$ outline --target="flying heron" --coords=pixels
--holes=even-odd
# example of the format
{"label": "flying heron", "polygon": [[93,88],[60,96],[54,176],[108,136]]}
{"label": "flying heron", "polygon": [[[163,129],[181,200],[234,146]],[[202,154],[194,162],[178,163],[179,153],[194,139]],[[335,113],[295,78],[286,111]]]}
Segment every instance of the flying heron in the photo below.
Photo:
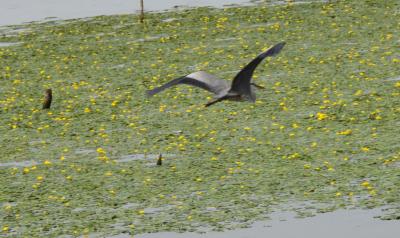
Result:
{"label": "flying heron", "polygon": [[244,67],[234,78],[231,84],[224,80],[222,80],[211,74],[201,71],[196,72],[173,80],[159,87],[147,91],[148,96],[152,96],[170,87],[180,84],[185,84],[198,87],[213,93],[215,95],[214,99],[206,104],[204,105],[207,107],[221,101],[226,100],[242,101],[245,100],[255,102],[256,97],[252,87],[256,87],[263,88],[251,82],[253,73],[257,66],[267,57],[274,56],[279,53],[286,43],[282,42],[277,44],[260,54]]}

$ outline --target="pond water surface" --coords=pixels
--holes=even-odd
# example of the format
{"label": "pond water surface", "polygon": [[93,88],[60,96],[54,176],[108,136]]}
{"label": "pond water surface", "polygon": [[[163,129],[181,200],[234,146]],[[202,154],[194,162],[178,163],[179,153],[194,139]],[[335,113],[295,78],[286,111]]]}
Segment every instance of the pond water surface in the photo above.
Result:
{"label": "pond water surface", "polygon": [[[332,212],[321,214],[311,217],[300,219],[295,219],[293,213],[287,212],[281,212],[273,213],[270,220],[257,222],[251,226],[251,228],[233,230],[222,232],[209,232],[204,234],[192,233],[175,233],[169,232],[137,235],[135,238],[250,238],[263,238],[267,237],[276,238],[334,238],[344,237],[359,238],[395,238],[399,236],[400,232],[400,221],[385,221],[373,217],[381,213],[380,209],[372,209],[370,210],[339,210]],[[126,238],[122,235],[112,237],[115,238]]]}
{"label": "pond water surface", "polygon": [[[20,24],[25,22],[45,20],[50,18],[63,19],[80,18],[101,15],[108,15],[134,13],[140,9],[139,0],[59,0],[0,0],[0,25],[7,25]],[[201,6],[207,6],[222,7],[228,4],[244,4],[250,2],[247,0],[144,0],[146,11],[158,11],[170,9],[176,6],[181,6],[181,5],[194,7]]]}

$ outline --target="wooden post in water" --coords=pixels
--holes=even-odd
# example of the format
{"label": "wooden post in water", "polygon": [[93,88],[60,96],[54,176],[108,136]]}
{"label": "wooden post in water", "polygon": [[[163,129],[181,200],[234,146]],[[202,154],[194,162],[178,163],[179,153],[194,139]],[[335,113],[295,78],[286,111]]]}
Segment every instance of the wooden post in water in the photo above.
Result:
{"label": "wooden post in water", "polygon": [[44,95],[45,96],[44,99],[42,109],[50,109],[52,100],[52,90],[50,89],[46,89]]}
{"label": "wooden post in water", "polygon": [[144,21],[144,0],[140,0],[140,14],[139,19],[142,24]]}

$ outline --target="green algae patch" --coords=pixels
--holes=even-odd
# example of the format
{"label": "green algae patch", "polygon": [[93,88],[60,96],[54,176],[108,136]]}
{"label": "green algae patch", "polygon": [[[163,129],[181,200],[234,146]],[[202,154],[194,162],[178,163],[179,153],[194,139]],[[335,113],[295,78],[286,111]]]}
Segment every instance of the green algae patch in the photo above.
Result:
{"label": "green algae patch", "polygon": [[[19,42],[0,49],[0,210],[1,233],[7,237],[57,237],[62,235],[77,236],[88,234],[138,234],[146,232],[222,230],[245,226],[256,220],[267,218],[269,213],[289,204],[305,201],[310,205],[294,209],[301,217],[348,207],[364,208],[386,207],[381,219],[399,219],[400,183],[400,82],[396,78],[400,76],[399,31],[400,4],[393,0],[382,2],[360,1],[340,1],[332,3],[265,5],[221,9],[203,8],[148,14],[144,24],[139,24],[136,15],[104,16],[87,19],[24,25],[17,34],[0,33],[0,42]],[[170,89],[151,98],[144,97],[146,90],[197,70],[204,70],[230,80],[239,69],[263,50],[282,40],[288,43],[279,55],[262,63],[255,72],[254,81],[267,88],[257,91],[257,103],[222,102],[209,108],[203,106],[211,95],[199,89],[182,86]],[[53,89],[53,102],[50,110],[41,110],[42,94],[47,87]],[[159,152],[165,155],[162,166],[155,166]]]}

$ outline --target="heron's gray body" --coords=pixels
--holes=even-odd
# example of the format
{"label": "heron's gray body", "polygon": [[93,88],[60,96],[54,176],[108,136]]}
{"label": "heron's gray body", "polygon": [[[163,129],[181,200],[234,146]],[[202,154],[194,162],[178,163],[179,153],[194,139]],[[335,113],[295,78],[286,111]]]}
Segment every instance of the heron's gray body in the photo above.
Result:
{"label": "heron's gray body", "polygon": [[205,83],[209,88],[210,89],[206,91],[209,91],[215,94],[216,97],[220,97],[228,93],[228,92],[230,88],[230,84],[227,80],[220,79],[214,75],[208,73],[203,71],[199,71],[188,75],[185,77],[194,79],[197,81]]}
{"label": "heron's gray body", "polygon": [[213,93],[216,98],[204,106],[209,106],[223,100],[231,100],[240,101],[245,100],[255,102],[256,98],[254,90],[254,86],[261,87],[251,82],[253,73],[255,69],[264,58],[278,54],[284,46],[286,42],[281,42],[272,47],[259,55],[243,68],[235,77],[231,83],[230,83],[204,71],[199,71],[173,80],[163,85],[152,90],[147,91],[147,95],[151,96],[173,86],[180,84],[185,84],[198,87]]}

